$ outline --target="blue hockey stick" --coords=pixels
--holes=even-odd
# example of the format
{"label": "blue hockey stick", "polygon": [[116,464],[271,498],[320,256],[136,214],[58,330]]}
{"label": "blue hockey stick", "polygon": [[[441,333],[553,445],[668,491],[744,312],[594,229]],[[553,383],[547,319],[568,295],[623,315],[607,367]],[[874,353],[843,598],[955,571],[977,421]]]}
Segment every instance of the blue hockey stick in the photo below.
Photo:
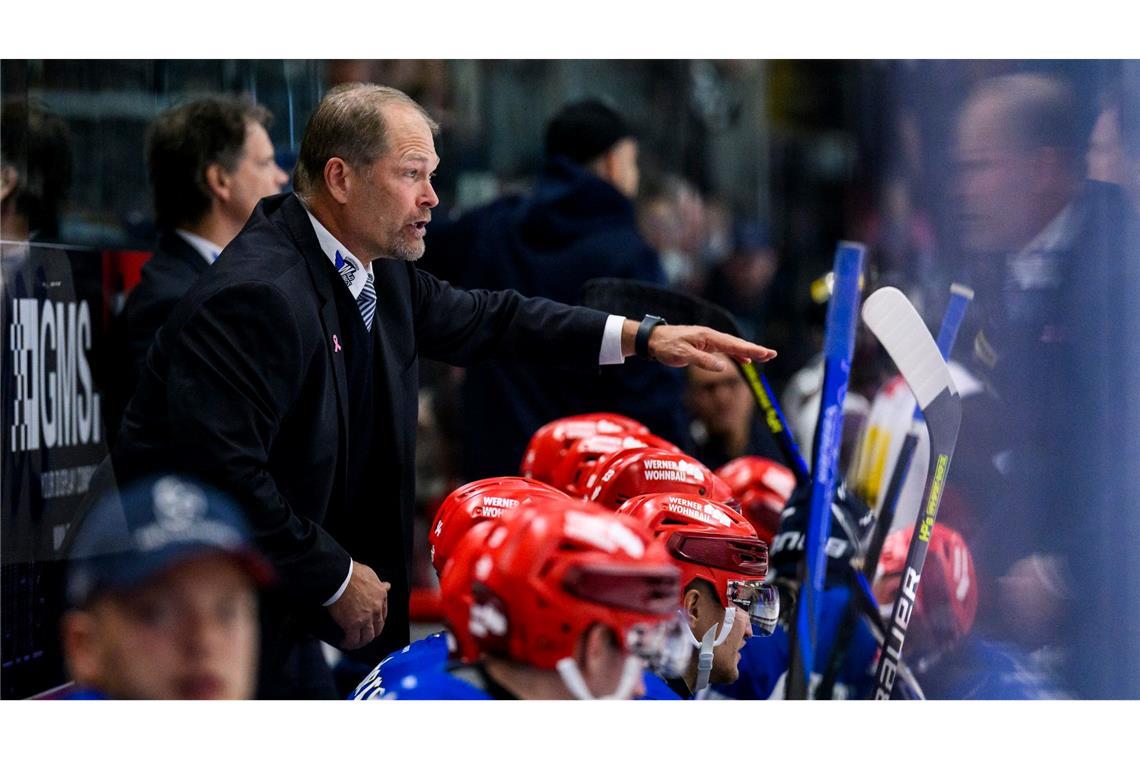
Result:
{"label": "blue hockey stick", "polygon": [[836,252],[833,270],[835,274],[833,290],[828,307],[824,348],[824,376],[819,417],[813,443],[812,476],[803,564],[800,573],[800,587],[790,645],[790,657],[786,696],[790,699],[806,699],[808,683],[813,668],[821,599],[826,571],[826,547],[829,537],[831,504],[834,494],[843,424],[843,407],[848,385],[859,306],[859,283],[865,250],[864,245],[841,241]]}
{"label": "blue hockey stick", "polygon": [[[923,419],[920,407],[916,403],[911,427],[904,440],[889,482],[888,488],[876,519],[876,525],[863,561],[863,571],[868,579],[873,579],[884,542],[894,520],[898,501],[907,478],[920,433],[919,423]],[[948,360],[967,308],[974,295],[973,289],[955,282],[951,287],[950,299],[944,314],[937,341],[939,351],[944,359]]]}

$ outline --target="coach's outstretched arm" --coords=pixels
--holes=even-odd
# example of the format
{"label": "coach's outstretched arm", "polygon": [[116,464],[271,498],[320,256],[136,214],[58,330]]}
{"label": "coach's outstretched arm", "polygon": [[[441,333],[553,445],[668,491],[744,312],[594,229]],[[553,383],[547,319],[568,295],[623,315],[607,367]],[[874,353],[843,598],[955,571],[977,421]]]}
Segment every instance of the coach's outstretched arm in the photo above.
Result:
{"label": "coach's outstretched arm", "polygon": [[725,368],[724,360],[714,355],[720,352],[743,363],[749,363],[754,360],[766,363],[777,355],[776,351],[706,327],[687,325],[672,326],[662,323],[649,327],[647,349],[639,352],[637,344],[638,330],[646,323],[625,319],[622,331],[622,351],[624,356],[643,355],[668,366],[679,367],[694,365],[712,371],[719,371]]}

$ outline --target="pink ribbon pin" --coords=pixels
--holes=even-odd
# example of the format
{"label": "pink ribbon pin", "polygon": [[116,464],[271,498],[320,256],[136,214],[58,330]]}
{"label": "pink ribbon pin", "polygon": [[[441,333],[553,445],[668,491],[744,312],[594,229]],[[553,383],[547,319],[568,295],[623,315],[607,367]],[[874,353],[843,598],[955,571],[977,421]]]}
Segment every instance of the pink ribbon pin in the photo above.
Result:
{"label": "pink ribbon pin", "polygon": [[334,346],[334,353],[342,350],[338,337],[335,333],[332,337]]}

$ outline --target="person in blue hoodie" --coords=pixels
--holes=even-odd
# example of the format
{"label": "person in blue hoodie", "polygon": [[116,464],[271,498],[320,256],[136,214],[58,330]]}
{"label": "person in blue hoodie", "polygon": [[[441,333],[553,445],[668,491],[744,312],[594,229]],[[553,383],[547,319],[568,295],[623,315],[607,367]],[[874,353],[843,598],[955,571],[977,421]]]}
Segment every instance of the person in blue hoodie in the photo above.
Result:
{"label": "person in blue hoodie", "polygon": [[[545,164],[530,194],[509,196],[469,212],[454,222],[436,221],[429,229],[422,267],[462,288],[514,289],[528,296],[544,297],[565,303],[579,303],[582,285],[592,278],[613,277],[666,285],[666,278],[657,253],[638,233],[633,202],[639,189],[638,143],[632,127],[612,108],[596,98],[567,104],[548,123],[545,140]],[[572,373],[536,364],[493,360],[468,369],[463,385],[462,476],[470,480],[516,472],[531,434],[554,418],[602,410],[621,413],[644,422],[654,433],[686,449],[688,421],[683,408],[684,377],[678,370],[647,362],[613,371],[605,366]]]}

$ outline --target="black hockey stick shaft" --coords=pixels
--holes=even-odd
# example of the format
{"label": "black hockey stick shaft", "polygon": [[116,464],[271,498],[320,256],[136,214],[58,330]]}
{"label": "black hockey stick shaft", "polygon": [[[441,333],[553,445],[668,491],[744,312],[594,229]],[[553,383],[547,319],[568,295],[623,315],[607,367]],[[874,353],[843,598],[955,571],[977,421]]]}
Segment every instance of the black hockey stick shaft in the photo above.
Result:
{"label": "black hockey stick shaft", "polygon": [[886,622],[888,629],[876,671],[875,699],[890,699],[897,674],[906,632],[913,612],[921,575],[961,422],[961,402],[945,362],[917,312],[901,292],[893,288],[882,288],[867,299],[863,309],[864,321],[886,349],[913,393],[925,419],[930,440],[931,454],[926,487],[891,614]]}

